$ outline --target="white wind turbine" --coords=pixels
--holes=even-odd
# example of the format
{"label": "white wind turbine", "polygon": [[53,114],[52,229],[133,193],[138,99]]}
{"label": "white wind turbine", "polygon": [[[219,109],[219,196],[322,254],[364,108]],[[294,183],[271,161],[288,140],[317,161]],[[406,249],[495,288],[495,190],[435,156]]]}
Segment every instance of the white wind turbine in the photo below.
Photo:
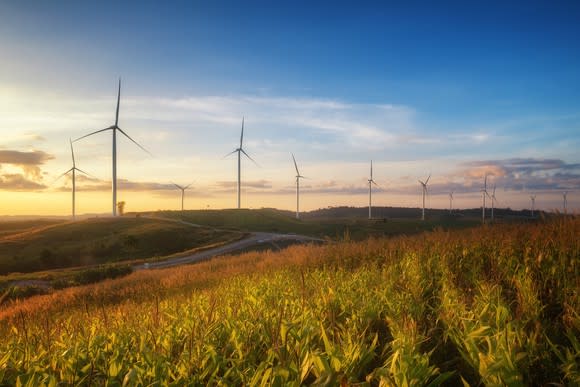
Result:
{"label": "white wind turbine", "polygon": [[194,183],[191,183],[185,186],[182,186],[175,183],[171,183],[180,190],[181,190],[181,210],[183,213],[184,207],[184,198],[185,190],[186,190]]}
{"label": "white wind turbine", "polygon": [[452,190],[449,194],[449,204],[450,202],[449,212],[452,213],[453,205],[453,200],[454,196],[453,198],[454,193]]}
{"label": "white wind turbine", "polygon": [[563,193],[563,206],[564,214],[567,214],[567,194],[568,192],[566,191],[564,192]]}
{"label": "white wind turbine", "polygon": [[238,154],[238,169],[237,200],[237,208],[240,209],[241,207],[241,155],[242,153],[249,159],[256,164],[257,164],[245,151],[243,148],[244,121],[244,117],[243,116],[242,123],[241,134],[239,147],[234,150],[223,157],[226,157],[237,152]]}
{"label": "white wind turbine", "polygon": [[121,79],[119,79],[117,104],[116,108],[115,123],[109,127],[99,130],[90,133],[74,140],[75,142],[98,133],[110,130],[112,131],[112,215],[117,216],[117,148],[116,144],[117,130],[140,148],[150,155],[152,154],[146,149],[134,140],[118,126],[119,112],[120,99]]}
{"label": "white wind turbine", "polygon": [[531,202],[532,206],[531,211],[531,216],[534,217],[535,201],[536,197],[535,193],[534,195],[530,195]]}
{"label": "white wind turbine", "polygon": [[300,178],[306,178],[300,174],[300,173],[294,156],[292,152],[292,156],[294,163],[297,175],[295,176],[296,178],[296,219],[300,219],[299,204],[299,196],[300,198],[299,189],[299,184]]}
{"label": "white wind turbine", "polygon": [[425,218],[425,198],[427,191],[427,185],[429,180],[431,176],[431,173],[424,182],[420,180],[417,181],[422,185],[422,219],[424,222]]}
{"label": "white wind turbine", "polygon": [[494,211],[496,199],[495,193],[496,189],[496,185],[495,184],[493,185],[492,194],[490,195],[491,203],[492,201],[491,214],[491,221],[494,222]]}
{"label": "white wind turbine", "polygon": [[484,186],[482,190],[481,189],[483,202],[482,211],[482,223],[486,224],[485,223],[485,219],[486,201],[486,196],[489,196],[489,193],[487,191],[487,174],[485,174],[484,179]]}
{"label": "white wind turbine", "polygon": [[76,221],[76,170],[86,175],[91,176],[91,175],[87,173],[76,167],[73,145],[71,140],[69,139],[71,151],[72,161],[72,167],[68,170],[59,176],[55,181],[59,179],[72,171],[72,219]]}
{"label": "white wind turbine", "polygon": [[370,178],[368,179],[369,189],[369,219],[372,219],[372,186],[373,184],[378,187],[377,183],[374,181],[373,176],[373,172],[372,161],[371,159],[370,170]]}

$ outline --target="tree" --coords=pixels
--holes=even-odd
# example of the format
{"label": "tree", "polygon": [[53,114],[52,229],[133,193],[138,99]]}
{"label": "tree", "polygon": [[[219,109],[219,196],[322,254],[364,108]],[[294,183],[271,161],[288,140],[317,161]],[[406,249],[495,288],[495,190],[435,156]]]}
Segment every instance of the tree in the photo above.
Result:
{"label": "tree", "polygon": [[119,201],[117,204],[118,214],[121,216],[123,216],[124,212],[124,210],[126,202],[124,201]]}

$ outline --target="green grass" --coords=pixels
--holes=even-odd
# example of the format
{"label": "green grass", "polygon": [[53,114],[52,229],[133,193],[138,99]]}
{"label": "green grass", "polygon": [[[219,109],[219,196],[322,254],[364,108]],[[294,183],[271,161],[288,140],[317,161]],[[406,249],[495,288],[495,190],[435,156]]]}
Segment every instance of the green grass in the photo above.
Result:
{"label": "green grass", "polygon": [[34,220],[24,220],[4,221],[0,222],[0,239],[4,238],[8,236],[29,231],[37,229],[41,229],[61,223],[65,222],[61,220],[45,219],[36,219]]}
{"label": "green grass", "polygon": [[173,269],[141,271],[119,279],[8,304],[0,312],[0,384],[15,385],[273,385],[378,385],[383,386],[448,385],[579,385],[580,273],[580,217],[523,225],[501,225],[449,232],[441,230],[412,237],[374,238],[358,242],[349,240],[321,246],[295,246],[278,253],[251,253]]}
{"label": "green grass", "polygon": [[239,234],[205,228],[196,228],[180,223],[140,217],[121,217],[119,218],[96,218],[75,222],[63,222],[49,227],[31,228],[24,232],[10,236],[0,240],[0,274],[7,274],[13,272],[29,273],[43,270],[98,265],[164,256],[175,253],[239,238]]}
{"label": "green grass", "polygon": [[157,216],[183,220],[189,222],[206,226],[239,230],[284,233],[293,233],[325,238],[342,239],[347,233],[351,239],[360,240],[370,237],[389,236],[405,234],[414,234],[439,228],[454,229],[472,227],[480,223],[479,219],[452,219],[441,217],[423,222],[416,218],[402,218],[369,220],[362,217],[309,217],[305,214],[305,219],[297,220],[292,212],[270,209],[249,210],[245,209],[234,209],[232,210],[202,210],[181,212],[177,211],[161,211],[150,214]]}

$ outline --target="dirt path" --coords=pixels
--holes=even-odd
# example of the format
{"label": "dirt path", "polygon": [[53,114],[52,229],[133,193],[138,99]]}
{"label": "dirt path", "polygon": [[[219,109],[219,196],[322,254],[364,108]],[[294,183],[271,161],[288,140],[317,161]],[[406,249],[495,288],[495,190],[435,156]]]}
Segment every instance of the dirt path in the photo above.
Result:
{"label": "dirt path", "polygon": [[291,234],[283,234],[260,232],[250,234],[247,238],[222,246],[192,254],[184,257],[175,258],[160,262],[150,262],[133,266],[133,270],[138,270],[169,267],[207,260],[213,257],[229,254],[238,251],[246,249],[252,246],[258,246],[266,244],[270,244],[276,247],[276,241],[293,241],[299,243],[304,243],[315,242],[319,243],[325,240],[301,235]]}

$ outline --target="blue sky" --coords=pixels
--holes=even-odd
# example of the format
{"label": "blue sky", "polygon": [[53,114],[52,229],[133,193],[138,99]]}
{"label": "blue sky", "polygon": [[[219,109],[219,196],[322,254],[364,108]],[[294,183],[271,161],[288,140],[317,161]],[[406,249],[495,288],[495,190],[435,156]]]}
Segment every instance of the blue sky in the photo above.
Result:
{"label": "blue sky", "polygon": [[[547,209],[559,207],[561,191],[570,190],[569,205],[578,207],[580,129],[580,3],[572,2],[471,3],[461,2],[423,3],[351,2],[291,2],[273,5],[267,2],[143,2],[7,1],[0,2],[0,103],[0,128],[9,134],[0,145],[0,170],[4,175],[0,190],[60,194],[65,200],[66,180],[61,188],[49,184],[70,163],[66,140],[112,124],[117,77],[123,78],[120,126],[156,155],[149,159],[126,142],[120,150],[121,175],[127,180],[126,191],[155,196],[157,206],[174,206],[168,180],[197,181],[191,207],[234,205],[235,160],[220,159],[235,147],[242,115],[246,115],[247,149],[260,166],[244,165],[246,206],[269,205],[292,209],[292,166],[287,158],[292,150],[311,179],[304,191],[306,209],[343,204],[364,205],[369,159],[375,160],[375,175],[383,189],[376,198],[376,205],[419,206],[417,179],[433,173],[430,206],[445,207],[448,190],[459,190],[464,196],[461,207],[477,206],[482,177],[486,172],[504,193],[503,205],[518,208],[529,206],[529,194],[538,193],[537,203]],[[87,183],[86,191],[101,191],[110,177],[108,136],[78,144],[79,162],[100,180]],[[46,153],[36,175],[13,159],[9,151]],[[131,200],[141,209],[146,201],[135,196]]]}

